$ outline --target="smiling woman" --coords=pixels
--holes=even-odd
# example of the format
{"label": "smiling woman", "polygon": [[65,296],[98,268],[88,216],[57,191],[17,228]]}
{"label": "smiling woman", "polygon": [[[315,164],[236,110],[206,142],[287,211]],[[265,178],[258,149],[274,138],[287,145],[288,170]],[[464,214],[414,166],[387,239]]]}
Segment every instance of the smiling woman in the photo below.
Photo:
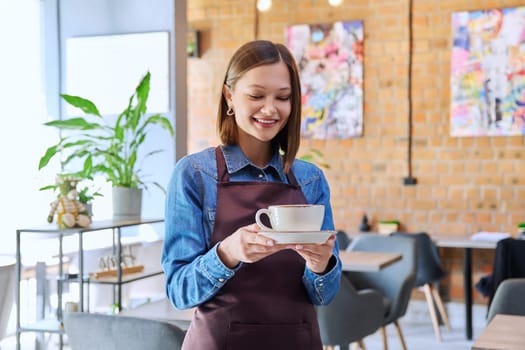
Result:
{"label": "smiling woman", "polygon": [[238,126],[238,141],[244,153],[257,165],[263,166],[271,159],[271,153],[260,152],[260,143],[268,143],[284,128],[288,121],[291,110],[290,93],[291,95],[290,76],[287,67],[282,61],[274,64],[258,66],[245,73],[244,78],[231,86],[224,85],[223,92],[228,104],[228,111]]}
{"label": "smiling woman", "polygon": [[[167,282],[167,295],[178,309],[198,306],[184,341],[183,349],[223,350],[227,348],[258,350],[281,348],[317,350],[322,347],[314,306],[327,304],[334,298],[339,286],[341,271],[330,203],[328,182],[317,165],[296,159],[300,141],[301,96],[298,70],[292,55],[284,45],[256,39],[243,45],[234,53],[226,70],[217,116],[219,134],[223,145],[186,156],[176,164],[168,189],[165,218],[166,231],[162,260]],[[261,208],[282,204],[317,205],[321,208],[317,230],[332,231],[317,240],[282,242],[279,238],[265,236],[256,221],[256,212]]]}

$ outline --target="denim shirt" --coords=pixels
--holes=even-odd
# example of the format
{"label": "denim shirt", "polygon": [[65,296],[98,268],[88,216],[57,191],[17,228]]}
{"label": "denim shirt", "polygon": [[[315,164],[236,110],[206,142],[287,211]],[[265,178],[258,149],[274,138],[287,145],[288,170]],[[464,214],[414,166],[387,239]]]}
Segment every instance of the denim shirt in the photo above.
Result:
{"label": "denim shirt", "polygon": [[[217,255],[217,244],[210,246],[215,218],[217,195],[217,168],[214,148],[208,148],[200,152],[183,157],[175,166],[168,187],[165,211],[165,239],[162,254],[162,265],[166,278],[166,294],[176,308],[183,309],[200,305],[213,297],[235,274],[236,270],[242,268],[242,262],[232,270],[225,266]],[[283,169],[281,158],[277,152],[272,160],[263,168],[256,166],[249,161],[238,146],[222,146],[230,181],[261,181],[288,182]],[[320,169],[313,164],[296,159],[292,166],[292,170],[309,204],[325,204],[325,215],[321,230],[334,230],[328,183]],[[305,266],[303,281],[307,294],[314,305],[324,305],[329,303],[335,296],[339,288],[341,273],[341,263],[338,256],[338,247],[336,241],[328,272],[321,275],[312,272]]]}

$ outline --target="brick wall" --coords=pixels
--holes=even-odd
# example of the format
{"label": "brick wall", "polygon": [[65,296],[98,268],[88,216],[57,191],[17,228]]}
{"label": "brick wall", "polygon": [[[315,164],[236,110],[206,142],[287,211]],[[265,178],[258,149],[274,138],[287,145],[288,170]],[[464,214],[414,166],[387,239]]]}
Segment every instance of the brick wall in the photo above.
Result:
{"label": "brick wall", "polygon": [[[413,174],[419,183],[415,186],[402,186],[402,180],[407,174],[408,66],[409,38],[409,0],[345,0],[343,6],[331,8],[326,0],[277,0],[270,11],[256,15],[254,1],[238,0],[189,0],[188,5],[188,22],[190,27],[202,31],[202,57],[188,59],[189,111],[188,149],[193,152],[218,143],[215,128],[216,110],[226,64],[233,51],[244,42],[254,39],[257,32],[261,38],[279,42],[285,42],[285,29],[289,24],[320,23],[344,20],[363,20],[365,37],[364,134],[361,138],[329,140],[303,140],[300,155],[312,147],[321,150],[330,166],[325,172],[331,186],[335,224],[338,229],[356,231],[363,213],[367,214],[373,225],[380,219],[399,219],[406,231],[424,230],[432,234],[466,235],[480,230],[510,232],[515,233],[517,223],[525,220],[525,137],[505,137],[455,138],[449,136],[449,115],[450,93],[449,87],[451,35],[450,14],[455,11],[524,5],[525,1],[498,0],[413,0],[413,27],[412,111],[413,119]],[[453,299],[461,296],[461,252],[448,249],[440,251],[450,274],[444,282],[446,293]],[[493,254],[474,251],[474,279],[490,270]],[[484,301],[476,294],[477,301]]]}

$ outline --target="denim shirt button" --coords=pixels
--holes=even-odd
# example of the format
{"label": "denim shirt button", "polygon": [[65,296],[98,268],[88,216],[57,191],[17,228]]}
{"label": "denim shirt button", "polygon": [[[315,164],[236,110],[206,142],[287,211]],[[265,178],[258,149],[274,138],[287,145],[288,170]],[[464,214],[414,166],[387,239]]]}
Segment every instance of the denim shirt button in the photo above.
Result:
{"label": "denim shirt button", "polygon": [[258,175],[259,178],[263,178],[264,175],[262,173]]}
{"label": "denim shirt button", "polygon": [[226,280],[223,278],[219,278],[218,281],[222,283]]}

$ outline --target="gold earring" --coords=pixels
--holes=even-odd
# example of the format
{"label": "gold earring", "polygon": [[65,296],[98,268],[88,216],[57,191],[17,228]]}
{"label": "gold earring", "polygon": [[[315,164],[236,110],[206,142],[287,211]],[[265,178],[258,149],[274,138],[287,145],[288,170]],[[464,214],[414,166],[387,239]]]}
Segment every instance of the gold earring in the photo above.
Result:
{"label": "gold earring", "polygon": [[234,111],[233,111],[232,107],[229,107],[226,113],[227,116],[232,116],[234,115]]}

